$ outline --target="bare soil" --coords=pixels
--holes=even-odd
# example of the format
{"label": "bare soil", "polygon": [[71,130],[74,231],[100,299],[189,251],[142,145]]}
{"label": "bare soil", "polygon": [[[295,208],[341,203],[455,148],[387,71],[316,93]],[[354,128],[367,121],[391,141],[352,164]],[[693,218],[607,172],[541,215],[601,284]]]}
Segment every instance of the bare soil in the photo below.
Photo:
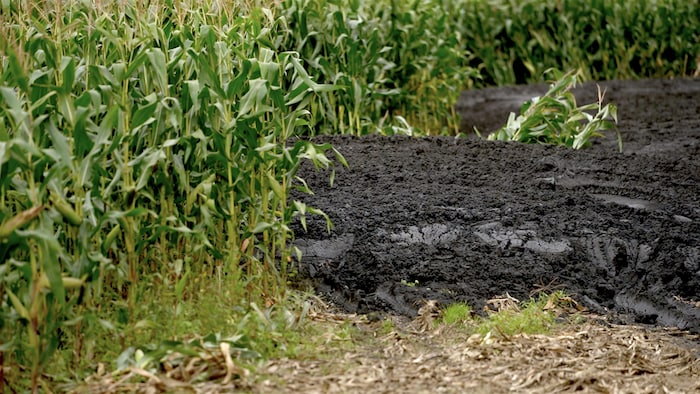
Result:
{"label": "bare soil", "polygon": [[[475,138],[327,137],[349,162],[349,168],[336,166],[335,182],[331,187],[327,174],[305,166],[300,173],[316,195],[295,197],[328,213],[335,226],[329,235],[322,218],[310,218],[307,233],[297,227],[297,244],[305,255],[299,270],[314,281],[318,292],[349,313],[383,312],[413,318],[424,301],[433,299],[443,305],[462,300],[480,311],[486,300],[505,293],[522,300],[540,291],[563,290],[584,306],[616,323],[637,323],[673,327],[700,333],[700,89],[700,79],[617,81],[599,83],[606,92],[605,99],[617,105],[624,152],[619,153],[615,134],[610,134],[580,152],[561,147],[484,141]],[[484,134],[498,128],[524,101],[547,91],[546,85],[486,89],[464,92],[457,106],[465,133],[475,126]],[[580,104],[596,101],[597,85],[588,82],[574,90]]]}

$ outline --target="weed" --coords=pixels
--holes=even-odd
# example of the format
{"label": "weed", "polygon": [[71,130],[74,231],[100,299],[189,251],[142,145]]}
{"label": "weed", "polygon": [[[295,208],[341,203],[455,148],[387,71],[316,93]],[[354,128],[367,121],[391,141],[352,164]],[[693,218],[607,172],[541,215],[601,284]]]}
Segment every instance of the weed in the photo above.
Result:
{"label": "weed", "polygon": [[479,323],[476,327],[475,331],[481,335],[485,335],[489,333],[505,336],[509,336],[521,333],[530,334],[544,334],[550,331],[552,327],[556,324],[556,316],[555,310],[559,305],[570,308],[572,299],[560,291],[549,294],[541,293],[537,299],[531,299],[523,303],[512,303],[509,301],[518,301],[510,297],[506,297],[509,302],[505,303],[499,302],[495,302],[500,306],[499,310],[490,313],[488,317]]}
{"label": "weed", "polygon": [[441,316],[441,322],[445,324],[450,325],[461,324],[466,322],[472,320],[472,310],[470,306],[465,303],[453,303],[443,310]]}
{"label": "weed", "polygon": [[401,283],[401,285],[409,287],[415,287],[420,284],[418,280],[411,281],[408,281],[404,279],[402,279],[400,283]]}
{"label": "weed", "polygon": [[469,305],[462,303],[455,303],[442,310],[440,317],[437,323],[465,330],[469,333],[475,333],[481,335],[501,335],[506,337],[521,333],[530,334],[543,334],[548,332],[556,325],[557,308],[563,308],[568,310],[577,305],[572,299],[560,291],[549,294],[542,293],[538,298],[521,303],[508,295],[490,300],[488,304],[496,310],[487,309],[488,313],[486,317],[476,317]]}
{"label": "weed", "polygon": [[481,335],[485,335],[490,332],[494,334],[509,336],[521,333],[530,334],[541,334],[549,332],[555,322],[555,316],[547,311],[543,310],[543,305],[535,301],[530,301],[525,303],[520,310],[506,310],[500,311],[491,315],[485,319],[476,327],[475,331]]}
{"label": "weed", "polygon": [[381,325],[380,333],[384,335],[387,335],[392,332],[396,330],[396,326],[391,318],[386,318],[382,320]]}

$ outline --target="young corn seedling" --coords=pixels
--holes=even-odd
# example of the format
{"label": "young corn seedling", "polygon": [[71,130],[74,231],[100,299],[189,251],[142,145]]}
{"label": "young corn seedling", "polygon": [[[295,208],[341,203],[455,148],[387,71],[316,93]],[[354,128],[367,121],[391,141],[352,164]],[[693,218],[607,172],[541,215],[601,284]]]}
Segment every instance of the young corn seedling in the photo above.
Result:
{"label": "young corn seedling", "polygon": [[[614,128],[617,121],[617,110],[614,104],[609,103],[603,106],[604,93],[598,87],[598,101],[587,105],[577,106],[576,100],[571,90],[577,83],[577,72],[571,71],[563,75],[554,74],[558,77],[544,96],[535,98],[523,104],[520,115],[510,114],[507,123],[498,130],[488,136],[488,140],[513,141],[528,143],[539,143],[565,146],[575,149],[580,149],[589,145],[592,138],[603,136],[600,132]],[[619,151],[622,151],[622,143],[619,132],[617,131]]]}

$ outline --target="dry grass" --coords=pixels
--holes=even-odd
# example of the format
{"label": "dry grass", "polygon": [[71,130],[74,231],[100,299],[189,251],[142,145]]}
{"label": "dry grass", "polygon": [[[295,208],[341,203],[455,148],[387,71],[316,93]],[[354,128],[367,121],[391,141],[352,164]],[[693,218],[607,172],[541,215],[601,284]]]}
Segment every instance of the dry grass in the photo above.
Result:
{"label": "dry grass", "polygon": [[[677,330],[615,325],[598,316],[580,315],[579,322],[557,326],[549,335],[515,335],[507,337],[501,334],[471,335],[461,326],[433,325],[435,310],[427,305],[420,317],[413,321],[389,316],[390,321],[368,321],[365,316],[334,313],[324,310],[310,311],[309,318],[326,329],[327,334],[315,338],[317,353],[294,359],[272,359],[250,374],[225,355],[227,349],[214,350],[210,357],[193,358],[159,374],[133,369],[121,373],[96,375],[82,392],[184,392],[213,393],[237,391],[256,393],[391,393],[400,392],[423,393],[507,393],[600,392],[609,393],[691,393],[700,391],[700,337]],[[349,325],[357,329],[351,339],[337,333]],[[196,381],[203,369],[209,369],[207,381]]]}
{"label": "dry grass", "polygon": [[[358,344],[356,351],[340,355],[330,364],[322,360],[273,360],[264,369],[271,377],[253,386],[254,392],[353,393],[357,392],[386,393],[402,392],[423,393],[453,393],[472,392],[495,393],[515,392],[524,393],[581,392],[629,393],[690,393],[700,391],[700,365],[698,340],[675,330],[652,330],[642,327],[601,324],[592,320],[582,324],[564,326],[551,335],[518,335],[507,338],[497,336],[466,336],[458,330],[443,327],[431,332],[409,331],[395,331],[367,344]],[[682,344],[681,337],[688,341]]]}

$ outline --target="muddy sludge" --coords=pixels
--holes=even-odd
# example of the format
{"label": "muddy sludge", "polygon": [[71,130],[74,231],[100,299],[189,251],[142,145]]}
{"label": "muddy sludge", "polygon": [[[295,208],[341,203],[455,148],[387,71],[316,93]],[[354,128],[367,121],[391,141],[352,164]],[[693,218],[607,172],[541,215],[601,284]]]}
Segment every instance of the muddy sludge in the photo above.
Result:
{"label": "muddy sludge", "polygon": [[[700,81],[692,80],[606,82],[606,97],[618,105],[624,152],[619,154],[614,134],[581,151],[549,146],[482,141],[477,139],[385,137],[327,137],[350,163],[350,168],[336,167],[335,184],[330,187],[327,173],[317,173],[305,166],[300,173],[316,195],[295,197],[328,213],[336,227],[329,235],[322,218],[310,218],[307,234],[297,227],[297,244],[305,255],[299,271],[314,280],[318,291],[349,312],[385,311],[413,317],[425,299],[447,303],[463,300],[479,310],[487,299],[506,293],[523,300],[539,291],[564,290],[593,311],[609,314],[621,321],[655,324],[700,331],[700,162]],[[538,87],[526,86],[466,92],[458,106],[462,116],[483,131],[496,129],[524,97],[531,97]],[[580,103],[588,103],[586,95],[597,93],[595,85],[585,84],[576,91]]]}

